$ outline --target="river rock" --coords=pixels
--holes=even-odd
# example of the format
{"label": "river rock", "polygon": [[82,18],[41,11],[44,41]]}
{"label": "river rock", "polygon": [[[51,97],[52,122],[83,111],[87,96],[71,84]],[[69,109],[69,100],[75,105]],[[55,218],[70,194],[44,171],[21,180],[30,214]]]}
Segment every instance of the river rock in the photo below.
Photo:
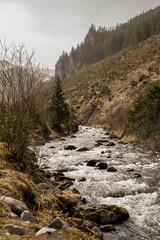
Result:
{"label": "river rock", "polygon": [[134,173],[133,176],[133,178],[141,178],[142,177],[141,174],[138,173]]}
{"label": "river rock", "polygon": [[75,188],[73,188],[71,189],[73,194],[80,194],[80,192]]}
{"label": "river rock", "polygon": [[29,221],[30,223],[34,223],[38,224],[39,222],[39,220],[35,217],[28,211],[24,211],[21,215],[20,219],[21,217],[21,220],[25,221]]}
{"label": "river rock", "polygon": [[111,211],[103,209],[99,209],[99,210],[93,212],[85,215],[86,219],[87,219],[94,222],[98,224],[116,223],[117,221],[117,217],[115,213]]}
{"label": "river rock", "polygon": [[63,212],[73,212],[74,210],[73,208],[77,205],[80,200],[80,195],[76,194],[72,195],[69,195],[64,193],[63,195],[58,195],[57,198],[58,198],[60,207],[63,209]]}
{"label": "river rock", "polygon": [[97,168],[102,169],[107,169],[108,166],[107,163],[100,162],[102,163],[97,163],[96,166]]}
{"label": "river rock", "polygon": [[120,192],[115,192],[111,193],[111,195],[110,196],[114,198],[120,198],[125,196],[125,192],[119,191]]}
{"label": "river rock", "polygon": [[78,212],[82,213],[83,215],[95,212],[97,210],[95,208],[88,205],[81,204],[80,203],[77,207]]}
{"label": "river rock", "polygon": [[101,226],[100,229],[102,232],[107,232],[116,231],[115,227],[112,225],[103,225],[105,226]]}
{"label": "river rock", "polygon": [[65,227],[66,228],[70,228],[70,226],[65,222],[59,218],[58,217],[50,223],[48,227],[50,228],[59,229]]}
{"label": "river rock", "polygon": [[9,197],[2,196],[0,199],[1,200],[3,201],[10,206],[12,212],[15,213],[20,214],[24,211],[29,209],[27,207],[26,204],[19,200]]}
{"label": "river rock", "polygon": [[100,205],[102,206],[98,206],[97,209],[106,210],[110,211],[116,214],[117,219],[117,223],[118,222],[122,223],[120,222],[125,221],[129,218],[129,214],[128,212],[125,208],[116,206],[117,205]]}
{"label": "river rock", "polygon": [[101,139],[96,141],[98,143],[106,143],[110,141],[106,139]]}
{"label": "river rock", "polygon": [[24,228],[14,225],[10,224],[6,224],[5,227],[9,230],[10,234],[14,234],[22,236],[26,234],[26,230]]}
{"label": "river rock", "polygon": [[103,145],[103,144],[99,142],[100,143],[95,144],[95,147],[98,147]]}
{"label": "river rock", "polygon": [[115,143],[113,142],[109,142],[109,143],[105,145],[107,146],[115,146]]}
{"label": "river rock", "polygon": [[72,145],[67,145],[69,146],[65,146],[64,150],[73,150],[78,149],[76,147]]}
{"label": "river rock", "polygon": [[119,141],[118,143],[124,145],[128,144],[127,143],[123,141]]}
{"label": "river rock", "polygon": [[116,172],[118,170],[112,166],[108,166],[108,167],[107,171],[110,172]]}
{"label": "river rock", "polygon": [[40,229],[36,234],[36,236],[37,236],[48,233],[49,234],[54,233],[52,232],[56,232],[56,229],[47,227],[44,227]]}
{"label": "river rock", "polygon": [[134,169],[130,168],[130,169],[125,170],[128,172],[134,172]]}
{"label": "river rock", "polygon": [[72,135],[71,138],[76,138],[76,136],[74,135]]}
{"label": "river rock", "polygon": [[87,181],[86,180],[86,178],[84,177],[82,177],[78,180],[81,182]]}
{"label": "river rock", "polygon": [[78,152],[89,151],[90,149],[86,147],[82,147],[84,148],[80,148],[77,150]]}
{"label": "river rock", "polygon": [[100,161],[98,160],[90,160],[87,162],[87,166],[95,167],[95,165]]}
{"label": "river rock", "polygon": [[85,197],[81,197],[81,200],[82,204],[87,204],[87,201]]}

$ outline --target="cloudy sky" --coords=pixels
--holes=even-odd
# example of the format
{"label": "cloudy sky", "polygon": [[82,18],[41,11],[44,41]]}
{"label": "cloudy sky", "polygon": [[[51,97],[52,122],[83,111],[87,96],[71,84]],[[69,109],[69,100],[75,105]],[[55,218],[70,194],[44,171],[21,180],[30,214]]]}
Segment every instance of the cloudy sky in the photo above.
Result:
{"label": "cloudy sky", "polygon": [[25,43],[28,51],[35,50],[37,61],[53,70],[55,64],[63,50],[70,52],[71,46],[75,46],[79,43],[82,42],[91,24],[94,23],[96,27],[101,26],[109,27],[114,26],[118,23],[122,23],[142,12],[160,5],[160,0],[136,0],[132,1],[128,0],[0,0],[0,39],[4,40],[5,37],[7,43],[15,42],[17,45]]}

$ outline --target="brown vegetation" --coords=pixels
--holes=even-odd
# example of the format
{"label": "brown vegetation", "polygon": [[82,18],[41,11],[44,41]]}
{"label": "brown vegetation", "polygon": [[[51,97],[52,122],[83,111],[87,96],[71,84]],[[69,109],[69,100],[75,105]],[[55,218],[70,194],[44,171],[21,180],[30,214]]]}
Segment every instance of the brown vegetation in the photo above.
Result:
{"label": "brown vegetation", "polygon": [[85,124],[95,126],[100,126],[108,128],[110,131],[119,137],[123,137],[129,140],[135,140],[135,135],[131,133],[129,126],[128,117],[127,115],[128,109],[139,94],[139,93],[143,92],[153,83],[160,80],[160,60],[159,56],[160,52],[160,35],[158,35],[149,39],[142,43],[128,50],[124,50],[114,56],[104,60],[87,68],[87,69],[76,74],[68,79],[64,80],[64,84],[68,101],[76,107],[81,124]]}

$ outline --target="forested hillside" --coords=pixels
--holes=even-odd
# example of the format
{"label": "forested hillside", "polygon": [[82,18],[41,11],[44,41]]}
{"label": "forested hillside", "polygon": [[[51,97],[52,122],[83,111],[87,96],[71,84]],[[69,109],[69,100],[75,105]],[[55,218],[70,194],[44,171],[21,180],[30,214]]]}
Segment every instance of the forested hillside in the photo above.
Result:
{"label": "forested hillside", "polygon": [[99,27],[98,29],[92,24],[84,40],[81,44],[78,44],[76,48],[71,47],[73,48],[69,54],[64,52],[56,64],[55,69],[55,73],[59,75],[63,79],[68,77],[79,71],[89,65],[97,62],[120,51],[121,50],[129,47],[147,39],[152,36],[156,35],[160,33],[160,6],[156,8],[145,13],[143,13],[131,19],[127,23],[121,24],[117,24],[116,28],[112,28]]}
{"label": "forested hillside", "polygon": [[[142,139],[147,139],[149,145],[158,146],[160,142],[159,133],[159,123],[160,119],[159,110],[159,87],[158,83],[160,80],[160,35],[152,37],[129,49],[125,49],[113,56],[87,67],[86,69],[78,73],[63,81],[66,92],[66,96],[70,104],[75,107],[81,124],[85,125],[100,126],[105,127],[118,136],[127,138],[127,140],[135,139],[135,133]],[[130,116],[134,130],[133,129],[134,137],[131,133],[130,125],[128,117],[128,109],[132,109]],[[156,88],[150,88],[153,84],[157,84]],[[133,104],[138,97],[139,101],[134,103],[134,108],[132,108]]]}

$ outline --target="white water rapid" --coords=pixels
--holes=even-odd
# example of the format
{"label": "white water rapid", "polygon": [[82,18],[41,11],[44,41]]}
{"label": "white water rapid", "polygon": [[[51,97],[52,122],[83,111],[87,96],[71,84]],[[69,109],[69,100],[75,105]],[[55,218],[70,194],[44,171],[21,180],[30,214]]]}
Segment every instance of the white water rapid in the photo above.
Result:
{"label": "white water rapid", "polygon": [[[125,237],[126,232],[122,233],[116,238],[108,234],[109,239],[149,239],[156,240],[160,239],[160,181],[160,157],[157,153],[147,152],[131,144],[124,143],[118,139],[111,139],[111,136],[107,134],[107,132],[101,128],[95,128],[80,126],[78,132],[72,136],[65,137],[62,141],[57,140],[47,143],[39,148],[39,166],[46,165],[52,170],[63,169],[68,171],[63,173],[69,177],[75,178],[74,187],[77,188],[90,204],[96,205],[103,204],[115,205],[124,207],[129,211],[130,219],[125,225],[126,231],[130,231],[131,237]],[[94,159],[105,162],[109,165],[113,166],[118,170],[115,172],[109,172],[106,170],[100,170],[95,167],[86,166],[87,162]],[[64,150],[64,148],[69,145],[73,145],[78,149],[72,150]],[[83,147],[88,147],[88,151],[79,152],[76,150]],[[105,146],[108,144],[107,140],[114,143],[114,146]],[[87,181],[79,181],[83,176]],[[96,141],[101,142],[102,145],[98,146]]]}

